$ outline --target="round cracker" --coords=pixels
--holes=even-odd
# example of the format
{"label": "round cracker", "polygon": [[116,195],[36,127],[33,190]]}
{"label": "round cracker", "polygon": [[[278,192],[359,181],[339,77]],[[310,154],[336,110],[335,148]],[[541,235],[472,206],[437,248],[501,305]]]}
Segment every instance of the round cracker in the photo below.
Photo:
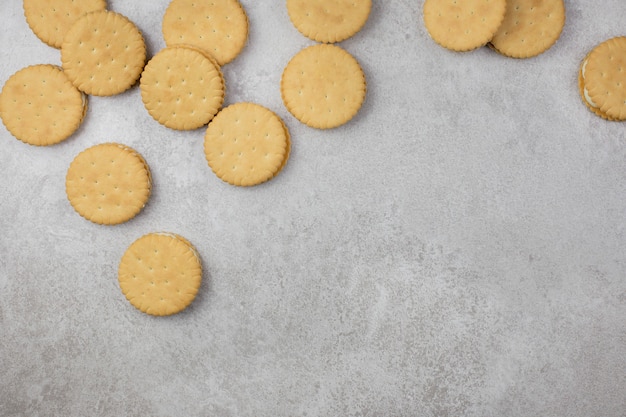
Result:
{"label": "round cracker", "polygon": [[118,281],[122,292],[127,299],[134,307],[147,314],[158,316],[174,315],[189,306],[196,296],[202,280],[202,268],[200,258],[196,250],[190,242],[178,235],[170,233],[151,233],[141,237],[131,244],[122,257],[118,270]]}
{"label": "round cracker", "polygon": [[207,124],[217,113],[223,104],[225,92],[224,80],[219,66],[204,53],[194,48],[179,45],[165,48],[155,55],[147,64],[141,77],[140,86],[142,100],[150,115],[160,123],[169,128],[180,130],[189,130],[196,129]]}
{"label": "round cracker", "polygon": [[109,11],[100,11],[86,14],[77,20],[65,36],[61,49],[61,55],[62,65],[69,78],[76,87],[88,94],[100,96],[109,96],[118,94],[128,89],[137,81],[140,76],[146,60],[146,48],[143,36],[135,24],[121,14]]}
{"label": "round cracker", "polygon": [[38,146],[52,145],[60,142],[70,137],[79,127],[87,110],[87,97],[78,90],[68,79],[63,71],[58,67],[51,65],[34,65],[22,69],[10,77],[6,82],[0,95],[0,118],[10,133],[18,139],[28,144]]}
{"label": "round cracker", "polygon": [[591,100],[598,106],[599,110],[611,118],[618,120],[626,120],[626,37],[616,37],[603,42],[592,50],[588,55],[584,80],[584,84]]}
{"label": "round cracker", "polygon": [[517,0],[507,0],[507,7],[504,19],[498,30],[490,42],[498,53],[515,58],[527,58],[539,55],[554,45],[560,36],[565,23],[565,8],[563,0],[543,0],[539,1]]}
{"label": "round cracker", "polygon": [[469,51],[485,45],[491,40],[504,18],[506,7],[506,0],[425,0],[423,7],[424,23],[429,34],[434,41],[445,48],[457,51]]}
{"label": "round cracker", "polygon": [[148,201],[151,191],[151,176],[148,166],[143,157],[131,148],[117,143],[105,143],[88,148],[75,157],[67,172],[66,179],[66,191],[68,199],[75,210],[84,218],[98,224],[113,225],[125,222],[136,216],[143,208]]}
{"label": "round cracker", "polygon": [[248,18],[243,8],[238,0],[214,0],[210,1],[184,0],[172,0],[165,12],[162,23],[162,32],[167,46],[178,44],[187,44],[195,46],[209,53],[215,58],[219,65],[223,65],[232,61],[241,51],[246,43],[248,35]]}
{"label": "round cracker", "polygon": [[272,111],[262,106],[252,103],[236,103],[225,108],[217,114],[206,130],[204,142],[205,156],[210,167],[219,178],[230,184],[240,186],[253,186],[264,182],[274,177],[285,166],[290,150],[290,139],[288,130],[280,118]]}
{"label": "round cracker", "polygon": [[309,126],[322,129],[332,128],[345,124],[355,116],[363,104],[366,93],[366,82],[364,73],[356,59],[340,47],[328,44],[321,44],[308,47],[302,50],[290,60],[283,72],[281,80],[281,93],[285,106],[298,120]]}
{"label": "round cracker", "polygon": [[87,13],[106,9],[106,0],[101,0],[23,0],[24,13],[27,23],[35,35],[42,41],[48,45],[56,48],[60,48],[66,33],[78,18]]}
{"label": "round cracker", "polygon": [[331,43],[339,42],[349,38],[361,30],[369,16],[372,4],[371,0],[287,0],[287,10],[291,21],[298,31],[307,37],[318,42]]}

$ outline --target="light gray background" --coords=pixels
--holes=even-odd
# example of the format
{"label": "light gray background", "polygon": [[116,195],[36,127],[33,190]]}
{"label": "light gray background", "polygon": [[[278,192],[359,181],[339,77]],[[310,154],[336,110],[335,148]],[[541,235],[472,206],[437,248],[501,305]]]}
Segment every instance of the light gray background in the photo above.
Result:
{"label": "light gray background", "polygon": [[[368,79],[367,101],[356,118],[342,127],[326,132],[306,127],[291,116],[282,103],[278,84],[284,66],[300,49],[313,43],[294,30],[282,1],[241,0],[250,18],[249,42],[239,57],[224,68],[228,103],[251,101],[267,106],[283,118],[292,134],[293,150],[285,170],[271,182],[250,189],[237,188],[219,181],[209,169],[203,154],[203,130],[182,133],[163,128],[145,112],[137,87],[117,97],[93,98],[82,128],[68,141],[46,149],[25,145],[0,128],[0,414],[4,416],[201,416],[626,416],[626,124],[605,122],[588,111],[579,99],[576,76],[581,58],[599,42],[625,33],[626,4],[623,0],[567,1],[567,22],[560,40],[549,52],[529,60],[505,59],[487,48],[461,54],[442,49],[427,36],[421,16],[422,1],[375,0],[370,19],[360,34],[340,44],[360,61]],[[71,161],[82,149],[106,141],[118,141],[137,149],[148,161],[154,177],[154,193],[143,213],[128,223],[108,228],[89,223],[74,212],[64,194],[64,176]],[[197,299],[186,312],[167,318],[154,318],[136,311],[120,293],[115,272],[123,252],[136,238],[151,231],[171,231],[187,237],[199,250],[206,274]],[[0,1],[0,82],[29,64],[60,63],[60,52],[41,43],[27,27],[19,0]],[[164,46],[160,26],[167,0],[109,0],[109,8],[127,15],[143,30],[151,56]]]}

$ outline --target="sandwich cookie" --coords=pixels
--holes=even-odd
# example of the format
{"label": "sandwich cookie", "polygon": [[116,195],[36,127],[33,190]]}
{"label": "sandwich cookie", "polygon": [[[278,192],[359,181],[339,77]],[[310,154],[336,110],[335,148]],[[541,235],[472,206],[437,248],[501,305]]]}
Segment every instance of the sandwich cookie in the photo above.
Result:
{"label": "sandwich cookie", "polygon": [[202,276],[202,268],[200,258],[196,250],[190,242],[178,235],[171,233],[150,233],[136,240],[126,251],[122,257],[118,271],[118,281],[122,292],[129,302],[136,308],[145,313],[156,316],[165,316],[175,314],[187,308],[195,298],[200,287]]}
{"label": "sandwich cookie", "polygon": [[579,86],[583,100],[587,106],[596,114],[608,120],[621,121],[626,119],[626,37],[616,37],[603,42],[592,50],[582,62],[579,72]]}
{"label": "sandwich cookie", "polygon": [[142,101],[149,114],[157,121],[166,127],[178,130],[193,130],[205,125],[212,119],[222,106],[225,94],[225,88],[224,79],[219,66],[209,54],[197,48],[180,45],[176,45],[162,50],[151,59],[146,66],[141,77],[140,86]]}
{"label": "sandwich cookie", "polygon": [[320,44],[305,48],[295,55],[289,62],[283,72],[281,80],[281,93],[284,104],[293,116],[303,123],[314,128],[325,129],[337,127],[348,122],[355,116],[363,104],[366,93],[366,81],[364,73],[356,59],[343,49],[334,45]]}
{"label": "sandwich cookie", "polygon": [[128,221],[139,213],[148,201],[151,191],[152,182],[149,168],[143,157],[130,147],[115,143],[106,143],[91,147],[77,155],[70,165],[66,175],[66,193],[69,201],[76,212],[86,219],[98,224],[109,225],[119,224]]}
{"label": "sandwich cookie", "polygon": [[212,171],[221,179],[230,184],[240,186],[253,186],[264,182],[276,176],[285,165],[289,156],[291,146],[289,133],[285,125],[277,115],[268,109],[260,105],[252,103],[237,103],[227,107],[220,111],[207,128],[204,141],[205,156]]}
{"label": "sandwich cookie", "polygon": [[101,11],[85,14],[75,22],[65,36],[61,49],[61,57],[62,65],[68,77],[76,87],[87,94],[99,96],[109,96],[118,94],[130,88],[139,78],[145,64],[146,56],[146,48],[142,34],[136,26],[127,18],[120,14],[109,11]]}

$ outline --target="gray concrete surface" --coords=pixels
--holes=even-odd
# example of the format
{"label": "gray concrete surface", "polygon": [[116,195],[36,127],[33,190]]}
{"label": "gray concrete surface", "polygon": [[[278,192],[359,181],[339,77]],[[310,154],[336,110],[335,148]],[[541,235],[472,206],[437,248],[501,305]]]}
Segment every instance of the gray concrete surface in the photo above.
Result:
{"label": "gray concrete surface", "polygon": [[[243,53],[224,69],[228,102],[251,101],[270,107],[284,119],[293,137],[293,151],[286,169],[271,182],[246,190],[221,183],[208,168],[202,152],[203,130],[180,133],[159,126],[144,110],[137,87],[117,97],[91,98],[87,119],[75,137],[50,148],[30,148],[0,129],[0,409],[4,416],[626,416],[626,124],[606,122],[588,112],[578,97],[576,76],[580,60],[598,42],[625,33],[626,5],[623,0],[567,1],[567,22],[560,41],[545,54],[530,60],[506,59],[486,48],[461,55],[442,49],[429,39],[421,19],[422,1],[377,0],[364,31],[341,44],[359,60],[368,76],[367,102],[352,123],[328,132],[304,127],[287,112],[280,99],[279,80],[287,61],[310,42],[291,26],[283,1],[242,0],[250,19],[250,39]],[[103,141],[119,141],[137,149],[147,159],[154,176],[154,193],[146,209],[131,222],[110,228],[90,224],[73,211],[64,194],[64,176],[71,160],[83,149]],[[197,246],[206,272],[198,298],[186,312],[167,318],[154,318],[136,311],[122,296],[115,277],[119,260],[131,241],[152,230],[180,233]],[[61,62],[59,52],[42,44],[26,26],[19,0],[0,1],[0,83],[26,64]],[[109,0],[109,7],[130,17],[145,33],[151,56],[163,46],[160,24],[166,0]]]}

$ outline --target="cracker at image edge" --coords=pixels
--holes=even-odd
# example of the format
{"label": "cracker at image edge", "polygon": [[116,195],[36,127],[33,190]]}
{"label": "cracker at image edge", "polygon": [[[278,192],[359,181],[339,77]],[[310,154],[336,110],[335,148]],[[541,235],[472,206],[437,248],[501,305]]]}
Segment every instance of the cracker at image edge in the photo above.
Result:
{"label": "cracker at image edge", "polygon": [[194,246],[187,239],[172,233],[151,233],[141,237],[131,244],[122,257],[118,269],[118,281],[121,291],[129,302],[136,308],[144,313],[156,316],[165,316],[179,313],[190,305],[196,297],[202,281],[202,267],[200,257]]}
{"label": "cracker at image edge", "polygon": [[364,102],[367,88],[365,75],[357,60],[345,50],[335,45],[327,44],[318,44],[306,48],[297,53],[286,66],[281,77],[281,95],[284,103],[289,112],[301,122],[311,127],[322,129],[328,129],[340,126],[348,122],[358,113]]}
{"label": "cracker at image edge", "polygon": [[260,184],[273,178],[280,172],[285,165],[289,156],[291,143],[288,130],[282,120],[272,111],[260,105],[252,103],[236,103],[223,109],[208,126],[205,134],[204,145],[205,155],[209,166],[218,178],[232,185],[241,186],[252,186]]}
{"label": "cracker at image edge", "polygon": [[318,42],[329,43],[340,42],[351,37],[361,30],[369,16],[372,4],[371,0],[286,0],[287,10],[292,23],[300,33],[309,38]]}
{"label": "cracker at image edge", "polygon": [[7,130],[15,137],[25,143],[36,146],[45,146],[57,144],[74,134],[83,121],[87,108],[87,97],[77,89],[67,78],[63,71],[58,67],[46,64],[40,64],[27,67],[20,70],[11,76],[5,83],[0,94],[0,117]]}
{"label": "cracker at image edge", "polygon": [[209,123],[221,108],[225,97],[225,88],[224,79],[219,65],[207,54],[197,48],[184,45],[175,45],[159,51],[147,64],[140,79],[140,88],[142,100],[147,111],[156,121],[169,128],[179,130],[191,130],[199,128]]}
{"label": "cracker at image edge", "polygon": [[541,54],[546,51],[556,43],[560,36],[565,23],[565,6],[563,0],[543,0],[539,2],[530,2],[523,0],[507,0],[507,7],[504,19],[498,30],[489,43],[500,54],[514,58],[530,58]]}
{"label": "cracker at image edge", "polygon": [[239,0],[218,0],[210,1],[182,0],[172,0],[165,11],[162,22],[162,33],[167,46],[178,44],[188,44],[199,48],[211,54],[220,65],[224,65],[232,61],[241,53],[247,42],[249,24],[247,15]]}
{"label": "cracker at image edge", "polygon": [[54,48],[61,48],[64,36],[76,20],[87,13],[106,9],[106,0],[82,0],[78,1],[72,0],[23,0],[23,6],[25,19],[33,32],[41,41]]}
{"label": "cracker at image edge", "polygon": [[66,175],[66,192],[68,200],[77,213],[93,223],[105,225],[114,225],[126,222],[134,217],[145,207],[151,194],[152,182],[150,171],[145,159],[138,153],[130,147],[116,143],[105,143],[88,148],[77,155],[71,163]]}
{"label": "cracker at image edge", "polygon": [[584,85],[590,98],[598,107],[600,111],[604,113],[610,118],[621,121],[626,120],[626,37],[621,36],[606,40],[591,50],[588,55],[584,79]]}
{"label": "cracker at image edge", "polygon": [[146,47],[143,36],[137,26],[126,17],[118,13],[107,11],[99,11],[85,14],[74,23],[65,37],[61,49],[61,56],[62,66],[68,77],[76,87],[87,94],[99,96],[109,96],[119,94],[130,88],[138,81],[146,61]]}
{"label": "cracker at image edge", "polygon": [[506,0],[425,0],[423,7],[423,17],[425,26],[431,38],[442,47],[459,52],[469,51],[484,46],[491,40],[504,19],[506,8]]}

